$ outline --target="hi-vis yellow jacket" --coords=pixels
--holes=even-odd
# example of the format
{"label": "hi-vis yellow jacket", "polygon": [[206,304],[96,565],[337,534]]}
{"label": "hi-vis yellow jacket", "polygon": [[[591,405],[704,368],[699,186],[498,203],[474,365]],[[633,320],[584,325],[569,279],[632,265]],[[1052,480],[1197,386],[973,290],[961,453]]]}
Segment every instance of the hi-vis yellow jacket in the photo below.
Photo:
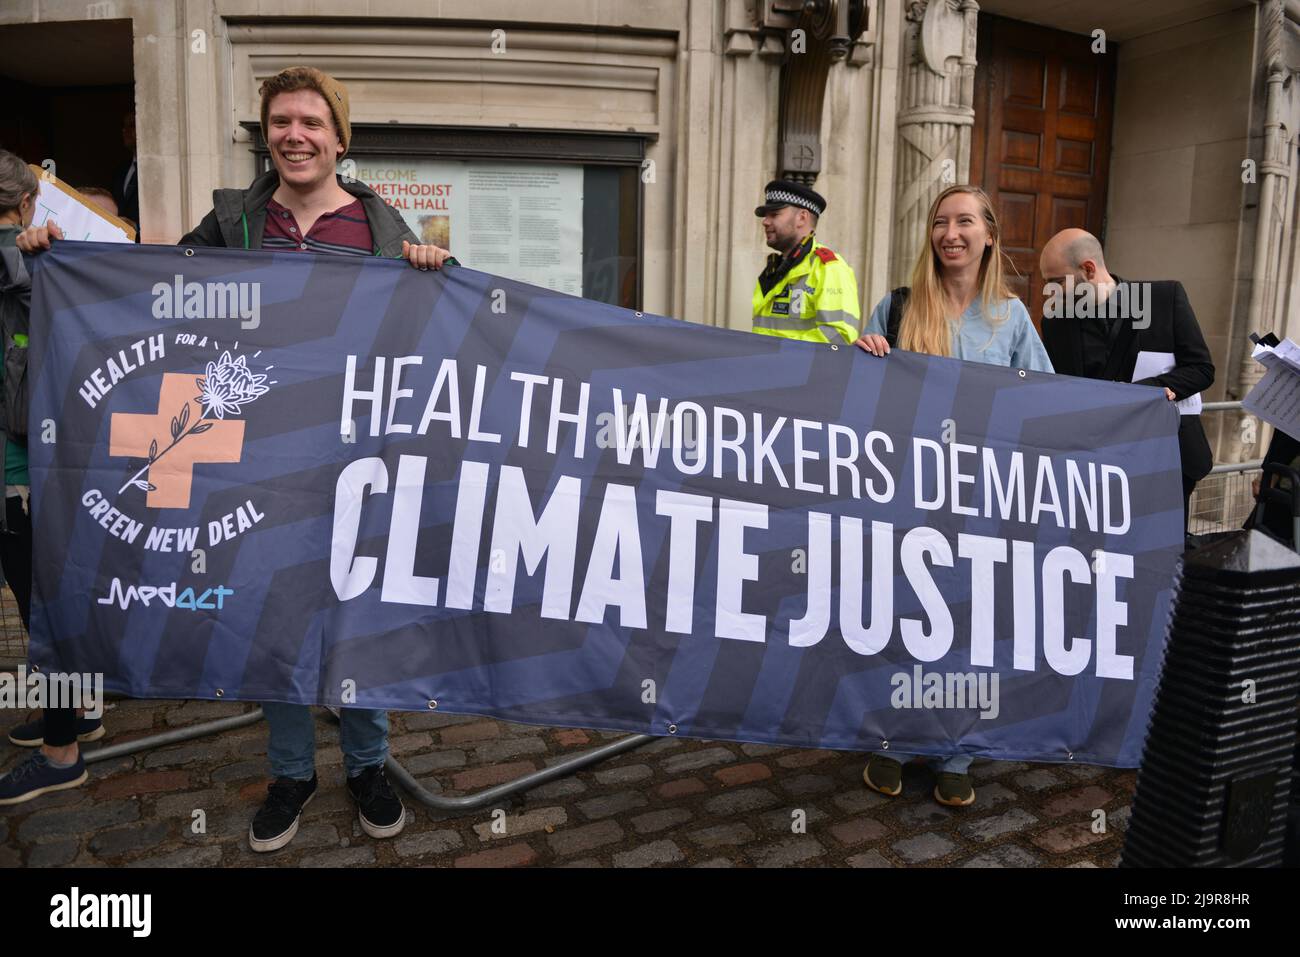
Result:
{"label": "hi-vis yellow jacket", "polygon": [[860,308],[855,275],[851,267],[831,250],[814,239],[811,250],[764,296],[760,282],[756,282],[753,294],[753,332],[806,341],[829,343],[836,334],[850,344],[859,338]]}

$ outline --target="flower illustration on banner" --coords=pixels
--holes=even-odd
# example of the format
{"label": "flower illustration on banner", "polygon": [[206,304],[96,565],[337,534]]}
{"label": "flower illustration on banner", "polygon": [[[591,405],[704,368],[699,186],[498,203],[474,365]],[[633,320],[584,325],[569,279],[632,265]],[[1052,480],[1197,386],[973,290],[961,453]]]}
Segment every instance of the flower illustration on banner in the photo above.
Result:
{"label": "flower illustration on banner", "polygon": [[195,380],[201,392],[197,398],[203,409],[204,418],[214,415],[219,419],[224,419],[226,414],[240,414],[242,404],[250,403],[268,391],[268,386],[264,385],[267,375],[255,374],[247,368],[245,356],[232,360],[229,351],[223,353],[219,361],[207,363],[205,376]]}
{"label": "flower illustration on banner", "polygon": [[145,477],[149,469],[186,438],[206,432],[215,424],[212,419],[223,420],[229,415],[240,415],[242,408],[268,392],[267,375],[255,373],[247,367],[246,358],[242,355],[234,358],[228,350],[223,352],[219,360],[207,362],[205,375],[194,379],[200,394],[192,399],[201,406],[202,414],[191,426],[190,401],[186,401],[170,423],[170,444],[160,449],[158,439],[152,439],[146,464],[119,489],[119,495],[132,486],[146,492],[156,491],[156,486]]}

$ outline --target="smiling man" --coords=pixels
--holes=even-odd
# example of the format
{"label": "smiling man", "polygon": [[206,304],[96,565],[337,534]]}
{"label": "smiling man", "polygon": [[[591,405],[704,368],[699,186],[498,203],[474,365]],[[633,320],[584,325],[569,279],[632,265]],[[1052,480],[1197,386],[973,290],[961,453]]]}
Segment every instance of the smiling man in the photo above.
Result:
{"label": "smiling man", "polygon": [[[350,146],[349,101],[345,86],[314,67],[295,67],[269,78],[261,87],[261,122],[274,168],[257,179],[248,190],[215,190],[213,209],[180,244],[407,258],[414,267],[439,269],[450,255],[438,246],[420,245],[397,211],[361,182],[346,182],[334,172]],[[262,706],[269,726],[268,757],[273,778],[265,802],[250,825],[249,842],[255,852],[273,851],[288,844],[296,834],[303,809],[316,793],[315,724],[308,706],[265,701]],[[361,828],[373,838],[393,837],[404,828],[405,810],[385,777],[384,766],[388,751],[388,714],[377,709],[341,708],[340,739],[349,792],[357,804]]]}
{"label": "smiling man", "polygon": [[[267,79],[260,88],[262,125],[274,168],[259,176],[248,189],[218,189],[213,192],[214,208],[179,245],[261,249],[404,258],[419,269],[438,269],[445,263],[454,263],[447,250],[431,245],[420,245],[397,211],[361,182],[346,182],[334,172],[350,144],[349,101],[345,86],[316,68],[295,66]],[[301,812],[316,792],[314,720],[307,706],[264,701],[263,710],[269,726],[268,757],[273,778],[266,800],[250,825],[249,840],[252,850],[265,853],[286,846],[297,833]],[[393,837],[403,829],[406,812],[385,776],[384,766],[388,751],[388,724],[386,711],[344,707],[340,712],[340,740],[349,791],[357,804],[362,829],[374,838]],[[51,241],[64,238],[56,225],[26,228],[16,243],[26,253],[49,248]]]}
{"label": "smiling man", "polygon": [[770,256],[752,294],[754,333],[821,343],[844,341],[851,344],[859,337],[860,313],[856,278],[851,267],[828,247],[817,242],[814,234],[818,219],[827,206],[824,198],[807,186],[788,180],[773,180],[765,188],[765,202],[754,211],[761,218],[767,245],[777,251]]}
{"label": "smiling man", "polygon": [[420,245],[397,211],[361,182],[346,182],[336,174],[336,164],[346,156],[350,144],[349,99],[346,87],[325,73],[312,67],[289,68],[263,82],[261,89],[261,123],[274,168],[261,176],[246,190],[214,190],[214,207],[196,229],[181,239],[181,244],[370,255],[407,259],[414,267],[440,269],[451,254],[437,246]]}

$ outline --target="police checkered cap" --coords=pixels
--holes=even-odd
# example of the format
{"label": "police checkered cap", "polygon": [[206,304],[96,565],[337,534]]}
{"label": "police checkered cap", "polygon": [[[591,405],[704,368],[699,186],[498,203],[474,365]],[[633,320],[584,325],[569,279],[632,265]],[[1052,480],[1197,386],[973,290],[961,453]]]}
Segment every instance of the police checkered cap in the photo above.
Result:
{"label": "police checkered cap", "polygon": [[806,209],[819,216],[823,213],[827,205],[824,197],[804,185],[788,180],[774,180],[765,187],[765,204],[756,208],[756,216],[763,216],[773,210],[788,206],[796,206]]}

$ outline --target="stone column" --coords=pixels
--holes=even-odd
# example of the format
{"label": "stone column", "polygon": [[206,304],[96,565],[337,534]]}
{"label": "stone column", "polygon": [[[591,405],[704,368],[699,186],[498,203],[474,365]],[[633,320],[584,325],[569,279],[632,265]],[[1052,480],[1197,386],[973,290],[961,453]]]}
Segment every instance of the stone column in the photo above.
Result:
{"label": "stone column", "polygon": [[[1261,9],[1264,37],[1265,100],[1261,158],[1257,167],[1259,178],[1258,213],[1247,316],[1243,332],[1274,332],[1281,337],[1288,334],[1288,288],[1294,263],[1294,227],[1296,216],[1295,168],[1300,120],[1300,64],[1287,64],[1284,52],[1284,31],[1296,27],[1287,23],[1282,0],[1266,0]],[[1223,440],[1224,459],[1231,462],[1248,461],[1263,454],[1267,437],[1243,415],[1238,415]],[[1252,359],[1248,342],[1242,349],[1228,398],[1244,398],[1263,375],[1263,367]]]}
{"label": "stone column", "polygon": [[889,274],[891,287],[908,283],[918,247],[929,231],[925,218],[933,198],[947,186],[968,181],[970,162],[978,4],[973,0],[916,0],[907,7],[896,156],[895,197]]}

